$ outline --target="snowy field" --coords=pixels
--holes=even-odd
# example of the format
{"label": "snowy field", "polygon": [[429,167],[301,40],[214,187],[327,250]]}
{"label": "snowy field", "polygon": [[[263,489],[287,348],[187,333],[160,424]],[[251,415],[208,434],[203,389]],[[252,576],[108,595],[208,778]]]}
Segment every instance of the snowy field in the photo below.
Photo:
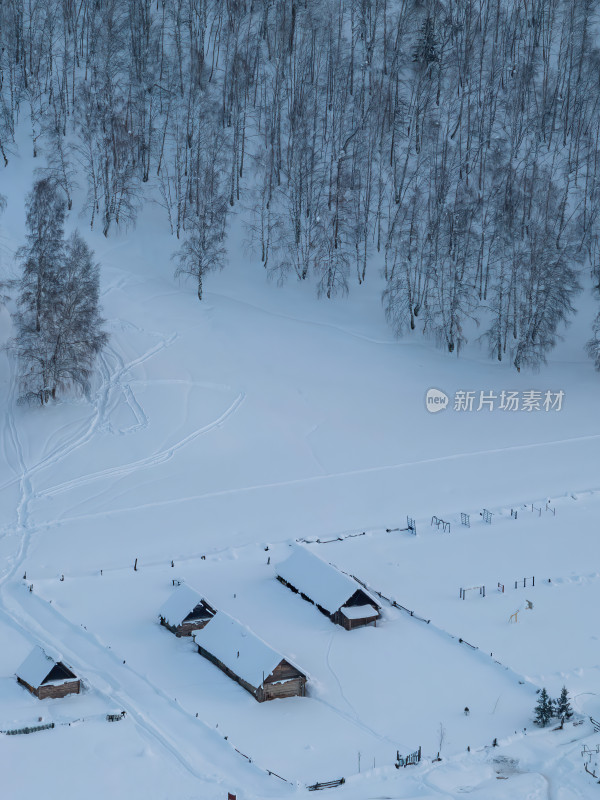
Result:
{"label": "snowy field", "polygon": [[[598,494],[600,429],[597,422],[598,378],[582,351],[592,312],[583,299],[580,317],[545,369],[534,375],[491,363],[473,346],[457,361],[420,340],[394,340],[382,317],[377,279],[369,281],[346,299],[318,303],[311,287],[275,287],[247,254],[240,228],[228,271],[209,277],[202,305],[190,289],[171,280],[173,243],[149,211],[134,234],[106,240],[88,236],[103,267],[103,306],[111,335],[90,400],[67,400],[42,410],[16,406],[7,355],[0,355],[0,729],[55,720],[56,728],[26,736],[0,736],[4,797],[78,796],[171,798],[282,797],[305,792],[305,783],[345,776],[346,785],[332,791],[337,798],[446,798],[571,800],[592,796],[595,781],[583,771],[582,747],[600,743],[589,722],[557,732],[531,728],[536,689],[544,685],[554,697],[566,683],[580,718],[600,715]],[[183,579],[299,665],[309,675],[308,696],[260,704],[157,622],[157,611],[170,593],[173,578]],[[385,603],[378,627],[345,632],[275,581],[273,568],[296,539],[325,539],[364,531],[366,535],[307,547],[431,622],[426,624]],[[426,412],[424,397],[431,386],[446,391],[565,391],[561,412]],[[85,680],[83,695],[38,702],[17,685],[13,673],[35,643],[53,645]],[[0,222],[3,275],[12,270],[11,254],[24,237],[21,206],[12,202]],[[405,754],[420,746],[424,757],[420,767],[394,770],[395,751]],[[385,529],[405,526],[407,514],[417,520],[418,537]],[[451,522],[449,535],[429,525],[433,514]],[[7,310],[0,311],[0,338],[10,335]],[[461,601],[458,589],[486,585],[485,599],[474,589]],[[514,581],[535,576],[536,586],[514,589]],[[125,709],[125,720],[108,724],[104,716]],[[489,526],[478,515],[485,507],[495,513]],[[460,527],[460,511],[471,514],[471,528]]]}

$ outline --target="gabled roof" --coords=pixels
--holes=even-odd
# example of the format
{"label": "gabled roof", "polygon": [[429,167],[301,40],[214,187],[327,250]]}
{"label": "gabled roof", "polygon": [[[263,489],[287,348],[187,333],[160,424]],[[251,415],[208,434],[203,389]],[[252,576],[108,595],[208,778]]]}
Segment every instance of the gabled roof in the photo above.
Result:
{"label": "gabled roof", "polygon": [[[277,652],[244,625],[224,612],[218,611],[205,627],[192,633],[195,642],[221,662],[234,673],[253,687],[257,689],[284,659],[284,656]],[[287,662],[293,666],[292,662],[286,658]]]}
{"label": "gabled roof", "polygon": [[185,619],[194,609],[199,603],[206,603],[206,600],[194,589],[186,584],[182,584],[174,590],[170,596],[160,609],[159,616],[165,619],[168,624],[174,627],[181,625]]}
{"label": "gabled roof", "polygon": [[[39,646],[35,646],[34,648],[18,669],[16,673],[18,677],[35,689],[39,688],[57,665],[63,665],[58,654],[49,655]],[[76,680],[76,675],[69,679]]]}
{"label": "gabled roof", "polygon": [[376,600],[352,578],[321,559],[302,546],[295,546],[292,553],[288,559],[276,567],[277,575],[298,590],[308,596],[311,600],[331,614],[335,613],[354,595],[357,590],[361,590],[377,610],[380,606]]}

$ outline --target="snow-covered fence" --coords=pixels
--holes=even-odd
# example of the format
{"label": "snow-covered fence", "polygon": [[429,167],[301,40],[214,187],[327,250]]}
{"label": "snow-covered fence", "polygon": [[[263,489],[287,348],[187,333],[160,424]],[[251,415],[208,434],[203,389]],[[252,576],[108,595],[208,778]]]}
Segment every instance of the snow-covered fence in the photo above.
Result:
{"label": "snow-covered fence", "polygon": [[345,778],[341,777],[343,778],[325,782],[318,782],[312,785],[307,786],[308,791],[314,791],[337,787],[345,784]]}
{"label": "snow-covered fence", "polygon": [[110,722],[118,721],[122,720],[125,716],[127,712],[123,711],[122,712],[111,714],[110,713],[106,715],[106,720]]}
{"label": "snow-covered fence", "polygon": [[353,533],[340,536],[327,540],[323,540],[319,538],[315,539],[297,538],[296,542],[300,543],[311,544],[315,543],[324,544],[337,542],[342,541],[349,538],[354,538],[366,535],[365,531],[358,533]]}
{"label": "snow-covered fence", "polygon": [[276,777],[285,782],[288,783],[289,781],[278,774],[268,769],[265,770],[269,776],[273,776]]}
{"label": "snow-covered fence", "polygon": [[[479,595],[485,598],[486,594],[485,585],[476,586],[459,589],[459,598],[465,600],[467,592],[479,590]],[[517,589],[522,584],[523,588],[526,588],[529,582],[530,587],[535,587],[535,575],[514,581],[514,588]],[[498,582],[497,585],[498,592],[505,593],[505,584]]]}
{"label": "snow-covered fence", "polygon": [[419,746],[418,750],[404,757],[400,756],[399,751],[397,751],[397,759],[395,765],[397,769],[411,765],[417,765],[421,760],[421,746]]}
{"label": "snow-covered fence", "polygon": [[[530,586],[535,587],[535,578],[533,575],[531,578],[527,578],[527,577],[522,579],[523,583],[523,588],[526,588],[527,584],[527,581],[530,580],[531,582]],[[521,579],[517,580],[519,581],[515,581],[515,584],[514,588],[517,589],[521,581]]]}
{"label": "snow-covered fence", "polygon": [[444,520],[434,515],[431,519],[431,525],[435,525],[438,530],[442,525],[442,532],[446,532],[450,533],[450,522]]}
{"label": "snow-covered fence", "polygon": [[584,767],[585,771],[593,777],[595,778],[599,777],[596,774],[595,769],[594,771],[590,771],[588,768],[587,763],[588,762],[584,763]]}
{"label": "snow-covered fence", "polygon": [[480,586],[477,586],[464,588],[460,587],[459,594],[460,599],[466,599],[466,593],[470,591],[479,590],[480,596],[485,597],[486,595],[485,590],[485,586],[484,585]]}
{"label": "snow-covered fence", "polygon": [[27,726],[23,728],[1,731],[6,735],[15,735],[28,734],[42,730],[53,729],[56,723],[52,722],[46,724],[34,726]]}
{"label": "snow-covered fence", "polygon": [[[257,768],[265,772],[270,776],[276,777],[283,782],[290,783],[290,781],[286,779],[277,773],[269,769],[260,766],[254,762],[252,758],[241,751],[230,742],[231,746],[236,752],[250,763],[254,763]],[[229,736],[224,736],[224,738],[227,742],[229,740]]]}
{"label": "snow-covered fence", "polygon": [[[403,606],[374,588],[351,573],[344,573],[349,575],[368,591],[389,603],[393,607],[397,608],[404,611],[414,618],[430,625],[432,619],[427,619],[418,615],[413,611]],[[520,685],[528,682],[525,677],[517,673],[511,668],[496,659],[492,661],[504,670],[509,670],[517,679]],[[439,634],[452,640],[456,641],[457,637],[445,630],[433,624],[431,627]],[[482,651],[477,647],[469,643],[462,639],[458,639],[459,643],[467,644],[469,648],[482,654]],[[491,652],[490,657],[494,658]]]}
{"label": "snow-covered fence", "polygon": [[596,720],[592,717],[590,716],[589,718],[594,728],[594,731],[598,733],[600,732],[600,722]]}
{"label": "snow-covered fence", "polygon": [[412,610],[408,609],[369,585],[354,575],[341,570],[343,572],[351,577],[368,591],[389,603],[392,606],[407,613],[414,618],[429,624],[430,620],[418,615]]}

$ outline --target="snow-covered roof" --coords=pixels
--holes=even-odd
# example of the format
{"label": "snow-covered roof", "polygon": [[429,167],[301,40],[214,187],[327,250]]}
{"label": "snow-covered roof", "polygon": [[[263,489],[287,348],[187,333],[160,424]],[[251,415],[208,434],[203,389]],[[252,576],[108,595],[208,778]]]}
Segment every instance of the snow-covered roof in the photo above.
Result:
{"label": "snow-covered roof", "polygon": [[18,669],[16,673],[18,677],[35,689],[39,688],[50,673],[56,664],[61,663],[61,657],[57,652],[50,655],[39,646],[35,646],[34,648]]}
{"label": "snow-covered roof", "polygon": [[306,595],[317,604],[332,614],[341,608],[357,590],[361,589],[377,610],[380,605],[354,579],[342,573],[335,567],[325,562],[302,546],[295,546],[293,552],[287,560],[277,566],[277,575]]}
{"label": "snow-covered roof", "polygon": [[369,604],[356,606],[345,606],[340,609],[341,612],[348,620],[355,619],[374,618],[378,616],[378,610]]}
{"label": "snow-covered roof", "polygon": [[[195,642],[221,662],[233,672],[252,686],[257,689],[285,657],[274,650],[247,627],[224,612],[218,611],[205,627],[192,633]],[[284,660],[293,665],[289,659]]]}
{"label": "snow-covered roof", "polygon": [[196,590],[186,584],[182,584],[174,590],[170,596],[160,609],[159,616],[165,619],[168,624],[175,627],[180,625],[198,604],[207,601]]}

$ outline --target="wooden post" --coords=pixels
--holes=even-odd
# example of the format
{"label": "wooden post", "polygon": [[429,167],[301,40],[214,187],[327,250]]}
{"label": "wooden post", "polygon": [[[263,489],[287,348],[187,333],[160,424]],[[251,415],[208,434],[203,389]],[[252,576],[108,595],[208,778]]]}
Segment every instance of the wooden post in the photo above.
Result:
{"label": "wooden post", "polygon": [[134,571],[137,571],[137,563],[138,559],[136,557],[134,567]]}

